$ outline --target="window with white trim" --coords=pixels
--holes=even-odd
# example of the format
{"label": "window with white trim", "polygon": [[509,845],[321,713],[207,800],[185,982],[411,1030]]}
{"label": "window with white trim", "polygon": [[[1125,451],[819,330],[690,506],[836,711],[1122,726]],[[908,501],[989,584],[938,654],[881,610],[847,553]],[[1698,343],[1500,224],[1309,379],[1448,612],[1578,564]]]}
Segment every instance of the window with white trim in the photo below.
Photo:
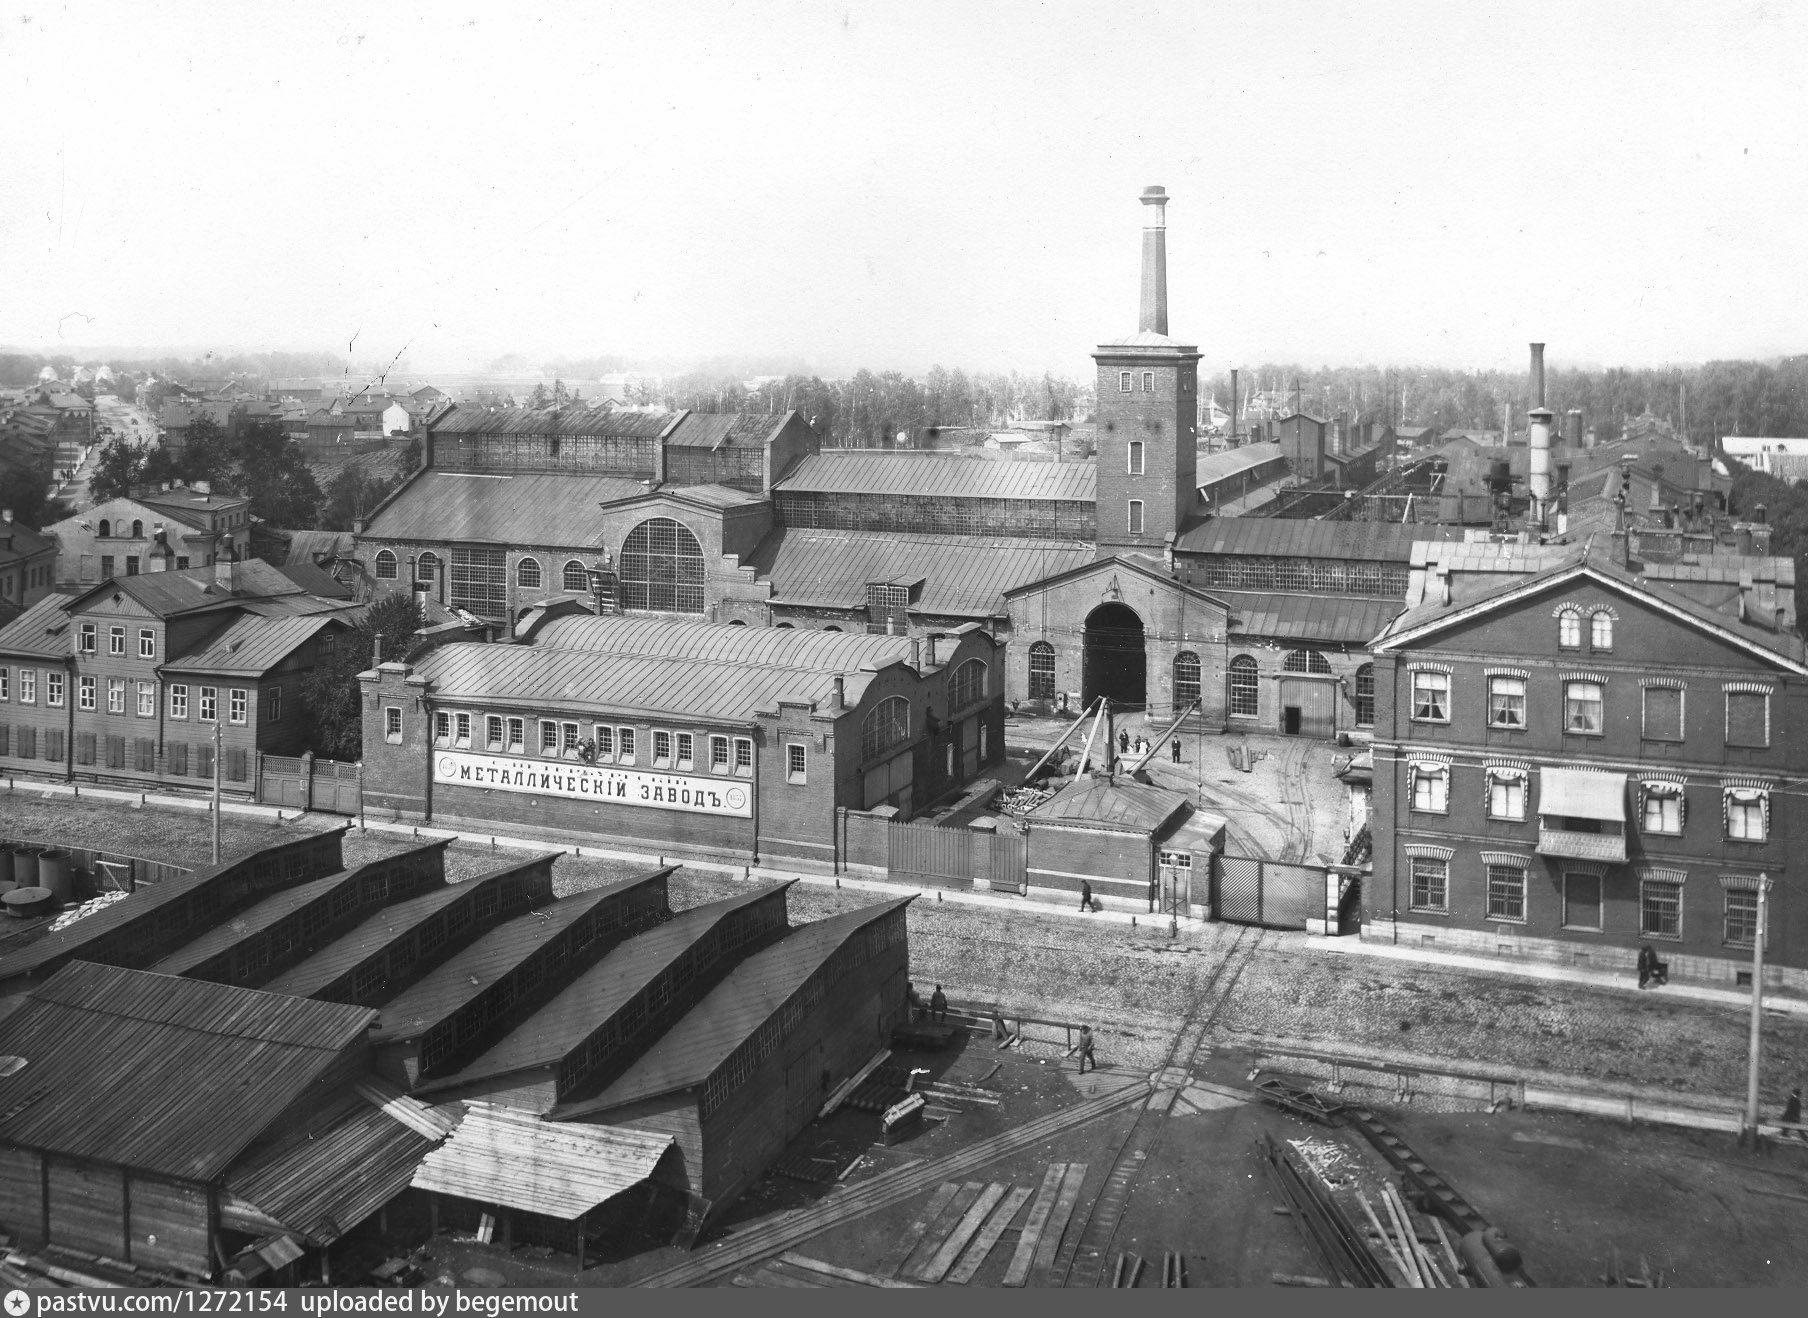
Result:
{"label": "window with white trim", "polygon": [[559,734],[558,723],[553,720],[539,720],[539,754],[543,756],[557,755],[559,746]]}
{"label": "window with white trim", "polygon": [[1412,672],[1413,721],[1448,723],[1450,676],[1439,671],[1419,669]]}
{"label": "window with white trim", "polygon": [[1490,767],[1486,772],[1488,794],[1487,813],[1489,818],[1508,821],[1523,821],[1526,817],[1527,771],[1512,767]]}
{"label": "window with white trim", "polygon": [[672,761],[672,735],[668,730],[656,729],[652,731],[652,766],[656,768],[670,768]]}
{"label": "window with white trim", "polygon": [[1133,383],[1134,377],[1132,371],[1120,371],[1119,376],[1119,393],[1129,393],[1133,391]]}
{"label": "window with white trim", "polygon": [[598,762],[612,762],[615,757],[615,729],[612,725],[596,724],[593,728],[593,739],[595,743]]}
{"label": "window with white trim", "polygon": [[787,782],[793,784],[802,784],[806,782],[806,770],[807,756],[806,747],[800,743],[788,743],[786,748],[787,764]]}
{"label": "window with white trim", "polygon": [[385,741],[390,744],[399,744],[402,740],[403,729],[402,724],[402,711],[399,706],[386,706],[384,711],[385,721]]}
{"label": "window with white trim", "polygon": [[467,749],[471,746],[472,723],[472,716],[466,712],[460,712],[455,715],[454,734],[454,745],[459,748]]}
{"label": "window with white trim", "polygon": [[1768,792],[1761,789],[1727,788],[1724,793],[1725,835],[1730,841],[1763,842],[1768,839]]}
{"label": "window with white trim", "polygon": [[581,741],[581,731],[579,722],[567,720],[560,723],[561,739],[561,755],[565,758],[578,758]]}
{"label": "window with white trim", "polygon": [[1129,500],[1128,504],[1127,517],[1128,530],[1130,534],[1142,534],[1144,527],[1144,500]]}
{"label": "window with white trim", "polygon": [[1581,649],[1581,615],[1577,609],[1564,609],[1558,614],[1559,632],[1558,642],[1561,649]]}
{"label": "window with white trim", "polygon": [[238,688],[231,688],[229,694],[229,721],[233,724],[243,725],[247,720],[248,694],[246,689]]}
{"label": "window with white trim", "polygon": [[486,716],[485,723],[485,743],[486,749],[494,751],[504,749],[505,724],[502,716]]}
{"label": "window with white trim", "polygon": [[525,720],[520,717],[510,717],[507,721],[507,750],[512,753],[521,754],[524,750]]}
{"label": "window with white trim", "polygon": [[125,714],[125,707],[126,684],[124,679],[116,678],[109,678],[108,683],[108,694],[107,713],[112,714]]}
{"label": "window with white trim", "polygon": [[148,628],[140,628],[138,632],[138,657],[145,659],[155,659],[155,630]]}
{"label": "window with white trim", "polygon": [[94,711],[96,707],[96,678],[89,676],[83,676],[78,678],[78,709],[85,711]]}
{"label": "window with white trim", "polygon": [[27,668],[20,668],[18,678],[19,702],[23,704],[36,704],[36,670]]}
{"label": "window with white trim", "polygon": [[734,775],[744,777],[751,777],[753,769],[753,741],[747,738],[734,738]]}
{"label": "window with white trim", "polygon": [[561,573],[561,588],[567,592],[583,593],[588,591],[588,574],[580,561],[568,560],[563,566]]}
{"label": "window with white trim", "polygon": [[1526,727],[1526,679],[1515,676],[1496,675],[1489,677],[1489,727],[1496,728],[1522,730]]}
{"label": "window with white trim", "polygon": [[1487,918],[1492,921],[1522,923],[1526,920],[1526,870],[1523,866],[1491,863],[1486,866],[1487,891]]}
{"label": "window with white trim", "polygon": [[10,677],[11,669],[0,665],[0,701],[7,701],[11,699]]}
{"label": "window with white trim", "polygon": [[724,736],[711,736],[709,740],[710,760],[710,772],[726,775],[731,769],[730,739]]}
{"label": "window with white trim", "polygon": [[1373,664],[1363,664],[1356,670],[1354,688],[1355,722],[1358,727],[1373,727],[1375,723],[1375,684]]}
{"label": "window with white trim", "polygon": [[1052,645],[1044,641],[1038,641],[1031,644],[1028,654],[1028,693],[1031,700],[1053,700],[1056,694],[1055,679],[1055,652]]}
{"label": "window with white trim", "polygon": [[1415,811],[1447,814],[1450,770],[1446,765],[1427,763],[1415,763],[1408,766],[1411,779],[1411,809]]}
{"label": "window with white trim", "polygon": [[148,681],[140,681],[137,685],[136,713],[139,718],[154,718],[157,712],[156,683]]}
{"label": "window with white trim", "polygon": [[419,557],[416,564],[415,579],[420,582],[430,584],[436,581],[440,564],[439,556],[431,551],[425,551]]}
{"label": "window with white trim", "polygon": [[376,554],[374,562],[374,576],[380,580],[393,580],[398,578],[398,562],[396,554],[388,549],[383,549]]}
{"label": "window with white trim", "polygon": [[532,557],[524,557],[517,563],[517,584],[519,588],[538,589],[542,583],[542,570],[538,560]]}
{"label": "window with white trim", "polygon": [[1613,646],[1613,628],[1614,620],[1612,614],[1604,610],[1597,610],[1591,616],[1591,625],[1590,648],[1594,651],[1611,651]]}
{"label": "window with white trim", "polygon": [[635,729],[628,727],[618,727],[617,734],[617,748],[618,762],[625,764],[633,764],[635,760],[636,747],[635,742]]}
{"label": "window with white trim", "polygon": [[1731,690],[1726,692],[1725,740],[1728,746],[1764,748],[1770,745],[1769,720],[1769,694],[1765,692]]}
{"label": "window with white trim", "polygon": [[1154,392],[1155,388],[1155,373],[1152,371],[1144,371],[1142,374],[1142,386],[1144,392]]}
{"label": "window with white trim", "polygon": [[1602,735],[1604,731],[1604,687],[1598,682],[1580,680],[1569,680],[1564,683],[1564,733],[1572,735]]}
{"label": "window with white trim", "polygon": [[126,628],[122,626],[111,626],[108,633],[109,645],[108,655],[124,657],[126,651]]}
{"label": "window with white trim", "polygon": [[1685,807],[1685,793],[1682,784],[1660,781],[1648,781],[1640,784],[1641,803],[1640,812],[1641,830],[1647,834],[1679,835],[1683,832]]}
{"label": "window with white trim", "polygon": [[1143,441],[1133,440],[1127,444],[1127,473],[1134,476],[1145,475],[1145,445]]}
{"label": "window with white trim", "polygon": [[449,711],[436,711],[433,716],[434,722],[434,744],[439,747],[449,747],[452,739],[452,717]]}
{"label": "window with white trim", "polygon": [[78,652],[91,654],[96,653],[97,645],[97,624],[90,622],[81,622],[78,628]]}
{"label": "window with white trim", "polygon": [[1682,937],[1682,883],[1653,879],[1645,879],[1640,882],[1640,934],[1646,937],[1680,941]]}
{"label": "window with white trim", "polygon": [[1679,742],[1684,739],[1684,714],[1685,692],[1681,686],[1646,686],[1643,691],[1643,700],[1641,734],[1644,739]]}
{"label": "window with white trim", "polygon": [[688,771],[694,768],[694,735],[688,731],[675,734],[675,754],[676,768],[683,771]]}
{"label": "window with white trim", "polygon": [[60,707],[64,706],[65,676],[61,671],[51,670],[46,673],[46,704],[51,707]]}
{"label": "window with white trim", "polygon": [[1449,860],[1440,857],[1414,856],[1409,858],[1410,870],[1409,904],[1412,911],[1431,913],[1448,913],[1448,888]]}
{"label": "window with white trim", "polygon": [[218,692],[217,687],[207,686],[199,687],[198,711],[200,722],[216,722],[218,718],[217,702]]}
{"label": "window with white trim", "polygon": [[1754,888],[1735,888],[1724,891],[1724,914],[1723,941],[1726,946],[1750,950],[1756,942],[1759,908],[1759,892]]}

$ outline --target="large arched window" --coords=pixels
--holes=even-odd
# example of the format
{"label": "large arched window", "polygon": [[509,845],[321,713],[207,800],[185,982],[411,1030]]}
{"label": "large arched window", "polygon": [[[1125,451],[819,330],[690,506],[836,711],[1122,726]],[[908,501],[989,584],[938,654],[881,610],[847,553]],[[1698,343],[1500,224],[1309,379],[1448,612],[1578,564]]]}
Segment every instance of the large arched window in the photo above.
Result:
{"label": "large arched window", "polygon": [[143,537],[143,524],[141,520],[135,519],[132,523],[132,538],[137,539]]}
{"label": "large arched window", "polygon": [[1049,642],[1039,641],[1031,644],[1028,655],[1028,698],[1035,700],[1053,700],[1056,694],[1055,679],[1055,649]]}
{"label": "large arched window", "polygon": [[633,609],[701,614],[705,611],[703,554],[698,540],[685,526],[670,518],[654,518],[638,526],[628,535],[621,552],[620,579],[621,598],[624,608]]}
{"label": "large arched window", "polygon": [[1183,652],[1175,657],[1173,668],[1174,692],[1174,704],[1177,710],[1200,700],[1201,684],[1201,665],[1199,657],[1194,652]]}
{"label": "large arched window", "polygon": [[1613,617],[1609,612],[1602,610],[1593,613],[1591,619],[1591,650],[1610,651],[1613,645]]}
{"label": "large arched window", "polygon": [[1238,717],[1257,717],[1259,710],[1257,662],[1249,655],[1239,655],[1229,664],[1229,714]]}
{"label": "large arched window", "polygon": [[418,558],[416,568],[416,580],[425,583],[431,583],[436,580],[440,562],[438,556],[431,551],[425,551]]}
{"label": "large arched window", "polygon": [[1558,614],[1559,628],[1559,648],[1579,649],[1581,645],[1580,613],[1577,609],[1565,608]]}
{"label": "large arched window", "polygon": [[987,693],[987,666],[984,660],[974,657],[962,663],[955,671],[952,687],[951,709],[960,709],[985,697]]}
{"label": "large arched window", "polygon": [[374,565],[376,579],[391,580],[396,579],[398,575],[398,563],[396,555],[391,550],[383,549],[376,554]]}
{"label": "large arched window", "polygon": [[103,519],[99,523],[98,534],[99,538],[111,538],[111,525],[109,520]]}
{"label": "large arched window", "polygon": [[1363,664],[1356,672],[1354,689],[1355,721],[1358,727],[1373,727],[1375,720],[1375,696],[1374,673],[1372,664]]}
{"label": "large arched window", "polygon": [[864,717],[862,725],[862,756],[869,762],[881,757],[888,751],[907,740],[910,735],[910,706],[906,697],[892,696],[885,699]]}
{"label": "large arched window", "polygon": [[562,587],[563,591],[582,593],[588,590],[588,577],[582,564],[576,560],[569,560],[564,565],[562,571]]}
{"label": "large arched window", "polygon": [[1332,671],[1328,660],[1322,652],[1311,649],[1289,651],[1284,660],[1283,671],[1328,674]]}
{"label": "large arched window", "polygon": [[541,566],[537,560],[531,557],[524,557],[517,564],[517,585],[522,588],[537,589],[542,585],[542,573]]}

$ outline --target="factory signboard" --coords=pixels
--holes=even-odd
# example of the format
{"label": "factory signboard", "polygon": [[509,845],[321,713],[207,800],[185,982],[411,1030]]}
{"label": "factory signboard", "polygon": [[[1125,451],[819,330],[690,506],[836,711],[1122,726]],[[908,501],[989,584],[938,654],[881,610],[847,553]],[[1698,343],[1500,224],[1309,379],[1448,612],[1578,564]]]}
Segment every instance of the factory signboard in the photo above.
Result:
{"label": "factory signboard", "polygon": [[439,783],[594,801],[607,804],[746,818],[752,818],[752,788],[749,782],[616,767],[563,763],[453,751],[438,751],[434,757],[434,780]]}

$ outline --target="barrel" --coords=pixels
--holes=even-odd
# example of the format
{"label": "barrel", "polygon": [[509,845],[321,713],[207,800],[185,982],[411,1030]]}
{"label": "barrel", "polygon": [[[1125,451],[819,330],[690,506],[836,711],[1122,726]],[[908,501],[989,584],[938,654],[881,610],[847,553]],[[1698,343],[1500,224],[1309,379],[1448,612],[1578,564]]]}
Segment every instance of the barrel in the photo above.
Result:
{"label": "barrel", "polygon": [[48,914],[56,909],[58,902],[48,889],[32,886],[16,888],[0,899],[0,904],[4,904],[8,914],[20,918],[31,918]]}
{"label": "barrel", "polygon": [[36,847],[22,844],[14,844],[12,860],[12,879],[21,888],[36,887],[38,880],[39,870],[38,859],[41,849]]}
{"label": "barrel", "polygon": [[39,886],[49,889],[59,902],[67,902],[72,896],[70,865],[70,852],[58,847],[44,850],[38,857],[38,880]]}

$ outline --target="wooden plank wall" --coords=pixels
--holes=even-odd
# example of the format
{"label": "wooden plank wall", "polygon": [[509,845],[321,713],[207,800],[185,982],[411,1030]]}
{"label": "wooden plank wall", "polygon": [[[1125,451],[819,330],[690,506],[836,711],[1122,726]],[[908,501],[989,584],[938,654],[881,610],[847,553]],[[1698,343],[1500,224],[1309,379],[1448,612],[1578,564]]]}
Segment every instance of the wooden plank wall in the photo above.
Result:
{"label": "wooden plank wall", "polygon": [[37,1152],[0,1145],[0,1228],[22,1241],[38,1244],[43,1243],[42,1163]]}
{"label": "wooden plank wall", "polygon": [[168,1182],[133,1176],[130,1182],[130,1261],[137,1266],[162,1270],[176,1270],[202,1276],[211,1274],[209,1231],[209,1197],[206,1187],[197,1183]]}
{"label": "wooden plank wall", "polygon": [[126,1256],[126,1202],[125,1179],[122,1169],[70,1162],[52,1157],[49,1161],[49,1243],[121,1260]]}

